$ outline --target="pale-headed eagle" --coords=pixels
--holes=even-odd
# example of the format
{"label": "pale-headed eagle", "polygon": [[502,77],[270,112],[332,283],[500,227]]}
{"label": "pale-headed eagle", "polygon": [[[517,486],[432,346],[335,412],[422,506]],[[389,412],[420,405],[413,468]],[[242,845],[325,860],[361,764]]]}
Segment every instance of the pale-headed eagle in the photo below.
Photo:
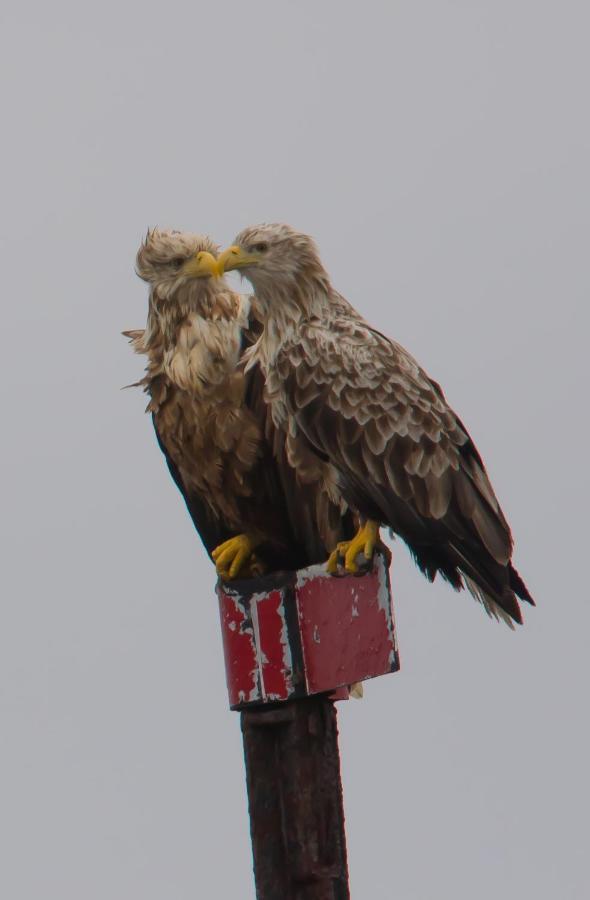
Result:
{"label": "pale-headed eagle", "polygon": [[146,375],[140,383],[151,398],[147,408],[152,414],[158,441],[205,547],[216,562],[218,573],[226,578],[252,574],[253,550],[265,569],[294,569],[323,561],[332,543],[355,533],[351,514],[330,500],[324,474],[325,463],[309,452],[300,454],[298,471],[289,460],[289,438],[274,427],[263,399],[261,373],[255,366],[247,374],[239,364],[243,349],[252,343],[261,327],[252,316],[250,299],[235,293],[219,275],[216,257],[218,249],[207,236],[156,229],[149,231],[137,254],[136,271],[150,286],[147,325],[144,331],[126,332],[136,352],[147,355]]}
{"label": "pale-headed eagle", "polygon": [[372,328],[332,286],[311,238],[285,225],[262,225],[244,229],[218,260],[223,270],[239,269],[254,287],[257,308],[263,324],[262,334],[246,354],[248,366],[259,367],[265,379],[264,395],[276,428],[284,430],[334,469],[333,479],[346,503],[358,513],[362,524],[353,540],[339,545],[330,558],[328,568],[334,572],[341,558],[347,571],[356,571],[359,551],[370,557],[379,538],[379,525],[386,525],[405,540],[422,572],[432,581],[438,572],[458,590],[466,586],[490,614],[507,622],[523,622],[517,597],[532,603],[532,597],[511,562],[513,543],[511,533],[486,473],[482,459],[462,422],[448,405],[442,391],[404,348]]}

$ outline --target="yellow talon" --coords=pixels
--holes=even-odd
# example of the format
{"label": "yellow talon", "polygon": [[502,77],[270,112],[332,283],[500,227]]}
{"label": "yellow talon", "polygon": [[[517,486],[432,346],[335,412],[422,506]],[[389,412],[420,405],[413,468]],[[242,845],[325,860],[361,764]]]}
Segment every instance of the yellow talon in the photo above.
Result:
{"label": "yellow talon", "polygon": [[351,541],[340,542],[330,556],[326,566],[328,573],[333,574],[337,572],[339,562],[343,559],[346,572],[354,573],[358,571],[358,566],[356,560],[357,555],[362,551],[367,561],[371,561],[376,546],[379,540],[379,523],[373,520],[367,520]]}
{"label": "yellow talon", "polygon": [[249,534],[240,534],[224,542],[214,549],[211,555],[215,563],[217,572],[220,577],[228,579],[235,579],[251,558],[258,542]]}
{"label": "yellow talon", "polygon": [[329,557],[326,565],[326,569],[329,574],[336,574],[338,569],[339,562],[344,556],[348,547],[351,542],[340,542],[332,552]]}

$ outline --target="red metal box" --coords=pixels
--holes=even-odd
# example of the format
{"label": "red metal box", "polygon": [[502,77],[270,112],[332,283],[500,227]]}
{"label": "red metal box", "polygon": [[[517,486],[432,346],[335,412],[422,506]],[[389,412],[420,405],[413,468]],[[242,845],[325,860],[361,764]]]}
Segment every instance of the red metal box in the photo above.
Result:
{"label": "red metal box", "polygon": [[328,576],[323,565],[241,581],[217,583],[229,700],[232,710],[324,692],[335,693],[336,700],[347,697],[350,684],[399,670],[399,662],[387,559],[381,552],[375,556],[372,568],[363,575]]}

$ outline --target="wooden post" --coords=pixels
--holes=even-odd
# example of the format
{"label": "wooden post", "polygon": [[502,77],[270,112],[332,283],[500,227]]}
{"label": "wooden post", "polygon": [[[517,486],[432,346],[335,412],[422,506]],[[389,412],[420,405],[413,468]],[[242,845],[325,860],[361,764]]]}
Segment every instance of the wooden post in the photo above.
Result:
{"label": "wooden post", "polygon": [[335,704],[325,695],[318,695],[275,705],[245,710],[241,713],[257,900],[349,900],[349,895],[344,819]]}
{"label": "wooden post", "polygon": [[335,700],[348,698],[350,684],[399,670],[399,664],[389,576],[389,554],[383,549],[363,574],[332,577],[319,565],[297,571],[272,573],[253,580],[217,584],[230,708],[240,712],[243,737],[257,900],[349,900],[346,848]]}

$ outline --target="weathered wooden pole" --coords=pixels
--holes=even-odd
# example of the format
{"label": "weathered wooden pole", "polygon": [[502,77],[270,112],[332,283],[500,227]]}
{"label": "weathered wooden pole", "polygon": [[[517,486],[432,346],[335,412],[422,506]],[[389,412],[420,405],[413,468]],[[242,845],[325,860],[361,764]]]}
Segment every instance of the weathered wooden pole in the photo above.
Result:
{"label": "weathered wooden pole", "polygon": [[350,684],[399,670],[388,568],[390,559],[385,550],[377,555],[369,571],[359,576],[329,577],[321,565],[295,572],[282,572],[247,581],[217,584],[230,707],[241,713],[257,900],[349,900],[349,888],[335,699],[347,699]]}
{"label": "weathered wooden pole", "polygon": [[343,805],[338,746],[337,720],[334,702],[323,695],[288,702],[272,708],[250,709],[241,713],[257,900],[348,900],[349,894]]}

